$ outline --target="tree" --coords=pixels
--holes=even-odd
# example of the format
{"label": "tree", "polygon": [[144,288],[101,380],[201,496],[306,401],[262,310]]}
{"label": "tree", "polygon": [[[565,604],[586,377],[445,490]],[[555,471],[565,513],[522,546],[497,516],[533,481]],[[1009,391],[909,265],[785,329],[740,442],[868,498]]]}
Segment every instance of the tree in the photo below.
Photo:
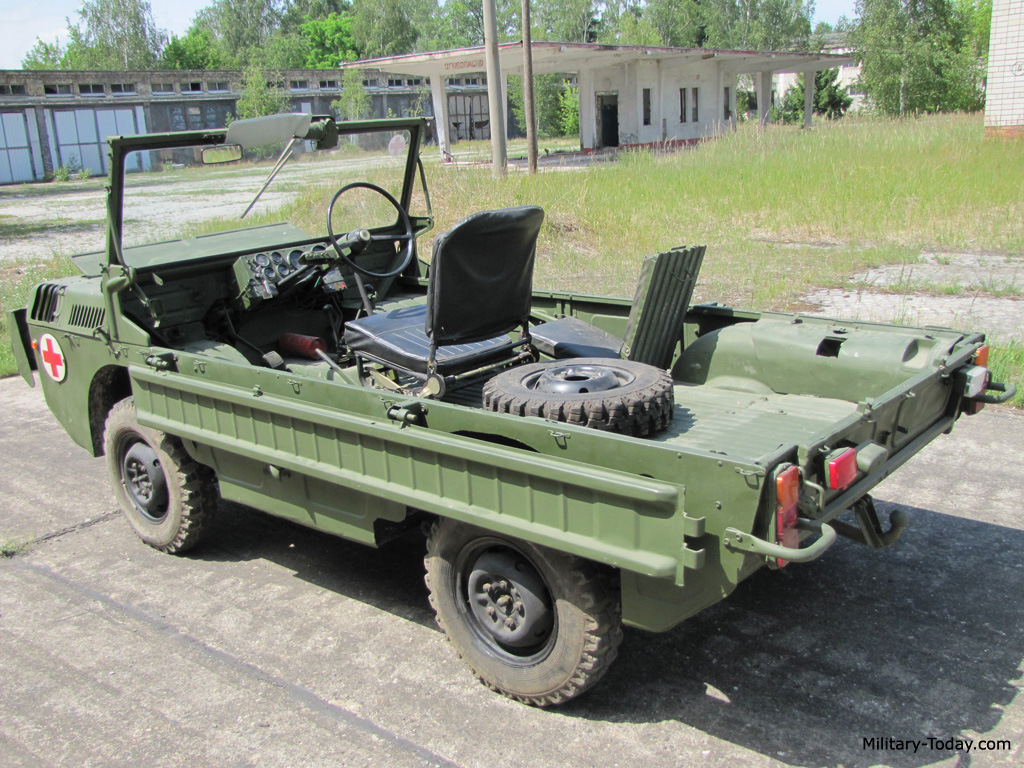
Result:
{"label": "tree", "polygon": [[246,65],[255,57],[266,54],[265,48],[281,23],[283,0],[215,0],[196,15],[192,26],[207,29],[224,52],[242,65]]}
{"label": "tree", "polygon": [[361,58],[374,58],[407,53],[413,51],[419,35],[414,19],[415,15],[414,3],[409,0],[355,0],[353,7],[354,20],[352,27],[353,40]]}
{"label": "tree", "polygon": [[[562,97],[566,87],[563,76],[558,74],[544,74],[534,76],[535,113],[537,122],[538,137],[547,138],[563,134],[562,105]],[[526,123],[522,86],[522,78],[518,76],[510,76],[508,82],[508,93],[514,118],[520,126],[525,127]]]}
{"label": "tree", "polygon": [[21,65],[22,69],[31,70],[56,70],[61,69],[65,54],[65,49],[56,38],[52,44],[37,38],[35,43],[22,60]]}
{"label": "tree", "polygon": [[237,64],[223,49],[207,27],[191,26],[183,37],[173,36],[164,49],[160,66],[169,69],[189,69],[194,70],[234,68]]}
{"label": "tree", "polygon": [[156,65],[167,39],[166,31],[156,27],[148,0],[84,0],[76,13],[79,18],[77,25],[66,19],[69,42],[65,47],[57,39],[51,44],[39,39],[21,62],[24,69],[94,69],[105,70],[149,69]]}
{"label": "tree", "polygon": [[276,114],[290,111],[291,103],[289,95],[277,84],[280,78],[278,73],[268,72],[254,62],[245,68],[241,90],[241,95],[236,106],[237,118],[244,119]]}
{"label": "tree", "polygon": [[148,69],[154,66],[167,39],[166,30],[156,28],[149,0],[84,0],[77,13],[80,19],[79,25],[72,26],[69,19],[67,30],[70,38],[65,59],[67,68],[80,69]]}
{"label": "tree", "polygon": [[355,67],[348,67],[343,70],[341,95],[331,103],[331,107],[339,112],[342,118],[346,120],[359,120],[365,118],[369,113],[371,105],[371,99],[363,84],[363,72]]}
{"label": "tree", "polygon": [[330,13],[325,19],[309,19],[299,27],[299,34],[307,41],[308,49],[304,66],[312,68],[336,68],[341,62],[355,60],[357,57],[352,30],[353,18],[347,14]]}
{"label": "tree", "polygon": [[534,39],[570,42],[596,42],[600,27],[600,14],[597,0],[533,0],[531,15],[532,26],[536,29]]}
{"label": "tree", "polygon": [[566,87],[559,96],[559,109],[560,129],[561,135],[574,135],[579,134],[579,95],[578,88]]}
{"label": "tree", "polygon": [[[840,87],[838,83],[839,68],[816,71],[815,76],[813,106],[813,112],[824,116],[829,120],[841,118],[849,108],[853,100],[845,87]],[[781,119],[787,123],[798,123],[803,121],[805,101],[805,75],[801,74],[796,84],[787,91],[783,99],[781,110]]]}
{"label": "tree", "polygon": [[348,0],[288,0],[280,20],[280,32],[284,34],[297,33],[302,25],[310,20],[320,20],[325,19],[332,15],[343,15],[351,11],[352,3]]}
{"label": "tree", "polygon": [[983,66],[964,16],[946,0],[857,0],[859,22],[851,34],[851,42],[863,56],[861,80],[866,94],[877,109],[884,114],[897,116],[912,113],[979,109],[983,103],[982,82]]}

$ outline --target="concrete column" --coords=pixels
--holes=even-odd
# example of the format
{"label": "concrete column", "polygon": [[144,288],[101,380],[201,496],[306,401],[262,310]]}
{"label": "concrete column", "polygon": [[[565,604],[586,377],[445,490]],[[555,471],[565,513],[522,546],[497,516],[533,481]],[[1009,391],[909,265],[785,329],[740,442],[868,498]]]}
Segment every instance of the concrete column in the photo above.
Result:
{"label": "concrete column", "polygon": [[450,124],[449,120],[448,99],[445,84],[446,77],[442,74],[432,74],[430,78],[430,83],[435,123],[435,131],[442,159],[445,162],[450,162],[451,158],[449,131]]}
{"label": "concrete column", "polygon": [[815,71],[804,72],[805,80],[804,126],[806,128],[812,127],[812,122],[814,103],[815,79]]}
{"label": "concrete column", "polygon": [[729,80],[730,91],[729,95],[730,127],[735,131],[738,126],[738,117],[736,112],[737,108],[737,90],[738,78],[734,73]]}
{"label": "concrete column", "polygon": [[762,128],[768,124],[770,117],[770,105],[771,95],[772,71],[763,71],[759,73],[758,82],[758,92],[757,90],[759,124]]}
{"label": "concrete column", "polygon": [[503,111],[503,125],[505,128],[505,138],[507,141],[508,135],[508,106],[509,102],[508,97],[508,71],[502,70],[500,79],[501,87],[501,100]]}
{"label": "concrete column", "polygon": [[484,43],[486,72],[488,81],[488,98],[492,156],[492,170],[498,177],[505,174],[507,163],[507,132],[505,128],[505,115],[507,104],[498,48],[496,16],[495,4],[494,0],[483,0]]}
{"label": "concrete column", "polygon": [[577,74],[577,84],[579,107],[580,142],[582,151],[593,150],[596,145],[596,95],[594,89],[594,81],[593,70],[581,68]]}

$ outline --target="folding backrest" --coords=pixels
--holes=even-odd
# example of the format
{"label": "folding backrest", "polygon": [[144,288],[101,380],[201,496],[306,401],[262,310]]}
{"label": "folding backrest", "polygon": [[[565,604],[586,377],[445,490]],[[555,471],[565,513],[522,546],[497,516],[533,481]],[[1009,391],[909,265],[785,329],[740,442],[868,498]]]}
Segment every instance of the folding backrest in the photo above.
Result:
{"label": "folding backrest", "polygon": [[649,256],[644,259],[621,351],[621,357],[665,369],[671,365],[674,350],[678,341],[707,246],[694,246],[689,248],[679,248]]}
{"label": "folding backrest", "polygon": [[527,324],[530,311],[536,242],[544,216],[543,210],[536,206],[521,206],[477,213],[466,218],[435,240],[428,287],[425,329],[427,336],[438,346],[485,341]]}

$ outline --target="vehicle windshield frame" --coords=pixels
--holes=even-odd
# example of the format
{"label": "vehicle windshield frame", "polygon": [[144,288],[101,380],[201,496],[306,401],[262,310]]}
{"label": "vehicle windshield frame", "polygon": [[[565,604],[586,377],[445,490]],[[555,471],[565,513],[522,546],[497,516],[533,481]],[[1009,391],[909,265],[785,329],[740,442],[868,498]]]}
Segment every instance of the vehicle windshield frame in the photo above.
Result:
{"label": "vehicle windshield frame", "polygon": [[[225,144],[227,128],[195,131],[112,137],[108,139],[110,168],[107,196],[107,229],[105,251],[106,265],[132,268],[123,259],[123,220],[126,158],[133,152],[196,147],[217,146]],[[398,118],[336,123],[339,139],[349,135],[374,131],[403,130],[410,132],[399,202],[405,210],[409,211],[417,170],[417,164],[426,118]],[[313,115],[313,125],[327,121],[335,122],[330,116]]]}

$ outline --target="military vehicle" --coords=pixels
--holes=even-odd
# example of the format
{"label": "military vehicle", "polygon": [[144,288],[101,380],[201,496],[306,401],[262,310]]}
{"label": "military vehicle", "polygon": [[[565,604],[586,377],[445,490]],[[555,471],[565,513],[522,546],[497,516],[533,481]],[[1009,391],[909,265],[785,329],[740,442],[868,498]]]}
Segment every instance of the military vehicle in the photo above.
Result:
{"label": "military vehicle", "polygon": [[[337,125],[329,116],[285,115],[234,122],[227,129],[110,138],[105,246],[73,259],[83,274],[39,284],[29,306],[10,313],[19,370],[31,385],[37,371],[47,403],[75,443],[106,460],[117,501],[142,541],[168,553],[183,553],[203,538],[222,498],[375,547],[411,531],[426,530],[426,580],[438,624],[484,685],[520,701],[541,706],[566,702],[599,681],[617,654],[623,625],[661,632],[723,598],[754,571],[817,559],[842,535],[873,548],[893,545],[909,523],[901,509],[880,522],[868,492],[961,416],[1012,396],[1012,388],[992,381],[982,334],[689,304],[705,247],[672,248],[644,259],[633,300],[533,289],[533,268],[545,212],[530,204],[472,215],[434,239],[430,257],[421,259],[416,242],[434,225],[420,151],[428,122],[409,118]],[[151,211],[152,189],[174,183],[176,238],[152,242],[169,224]],[[266,185],[249,200],[279,149]]]}

